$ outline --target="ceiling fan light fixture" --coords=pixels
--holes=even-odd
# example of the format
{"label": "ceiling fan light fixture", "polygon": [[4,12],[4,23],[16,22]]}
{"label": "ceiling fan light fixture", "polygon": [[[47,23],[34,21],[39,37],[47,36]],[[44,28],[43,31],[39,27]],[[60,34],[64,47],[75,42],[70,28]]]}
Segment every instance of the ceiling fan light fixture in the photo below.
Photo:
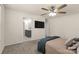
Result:
{"label": "ceiling fan light fixture", "polygon": [[47,14],[50,16],[56,16],[56,13],[50,12],[52,13]]}

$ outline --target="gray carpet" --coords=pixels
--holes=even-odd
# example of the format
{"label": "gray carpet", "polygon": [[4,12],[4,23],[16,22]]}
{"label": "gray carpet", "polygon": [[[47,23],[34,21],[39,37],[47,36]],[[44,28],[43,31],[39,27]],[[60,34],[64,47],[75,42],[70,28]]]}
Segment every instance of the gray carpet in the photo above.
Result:
{"label": "gray carpet", "polygon": [[27,41],[22,43],[11,45],[5,47],[3,51],[3,54],[40,54],[37,50],[37,42],[39,41],[35,40],[31,40],[33,41]]}

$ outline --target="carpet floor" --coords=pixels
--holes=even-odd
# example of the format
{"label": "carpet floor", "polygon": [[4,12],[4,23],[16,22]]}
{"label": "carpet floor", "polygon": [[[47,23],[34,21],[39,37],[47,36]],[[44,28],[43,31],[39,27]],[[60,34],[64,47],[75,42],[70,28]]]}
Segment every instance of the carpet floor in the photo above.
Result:
{"label": "carpet floor", "polygon": [[5,47],[3,51],[3,54],[42,54],[37,51],[37,46],[38,40],[33,40],[31,41],[27,41],[22,43],[10,45]]}

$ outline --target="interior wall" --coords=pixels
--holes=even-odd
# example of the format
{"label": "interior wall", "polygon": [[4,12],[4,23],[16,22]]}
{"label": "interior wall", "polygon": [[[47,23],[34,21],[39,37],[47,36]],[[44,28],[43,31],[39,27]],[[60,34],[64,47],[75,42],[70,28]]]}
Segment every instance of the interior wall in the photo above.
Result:
{"label": "interior wall", "polygon": [[62,37],[62,38],[66,38],[66,39],[70,37],[77,36],[79,37],[79,13],[76,14],[66,15],[60,17],[56,17],[51,19],[49,19],[50,25],[50,35],[58,35]]}
{"label": "interior wall", "polygon": [[[5,45],[9,45],[18,43],[26,41],[28,39],[27,37],[25,40],[24,35],[23,31],[24,33],[23,29],[24,31],[23,26],[23,17],[29,18],[33,18],[33,21],[39,19],[43,20],[39,17],[39,16],[26,13],[14,10],[10,9],[7,9],[6,7],[6,36]],[[45,34],[44,28],[43,30],[37,29],[36,30],[33,26],[32,31],[32,38],[29,39],[37,39],[39,37],[43,37]],[[35,23],[31,24],[34,25],[34,24]]]}
{"label": "interior wall", "polygon": [[32,38],[30,39],[34,40],[44,38],[46,33],[45,32],[45,28],[35,28],[35,23],[33,22],[37,21],[41,21],[45,22],[45,19],[43,18],[37,18],[33,20],[32,33]]}
{"label": "interior wall", "polygon": [[45,23],[46,28],[45,26],[45,31],[46,35],[44,36],[50,36],[50,23],[48,18],[46,18],[45,21],[46,25]]}
{"label": "interior wall", "polygon": [[0,5],[0,52],[1,54],[4,48],[4,44],[5,36],[5,17],[4,12],[5,14],[5,9],[3,5]]}

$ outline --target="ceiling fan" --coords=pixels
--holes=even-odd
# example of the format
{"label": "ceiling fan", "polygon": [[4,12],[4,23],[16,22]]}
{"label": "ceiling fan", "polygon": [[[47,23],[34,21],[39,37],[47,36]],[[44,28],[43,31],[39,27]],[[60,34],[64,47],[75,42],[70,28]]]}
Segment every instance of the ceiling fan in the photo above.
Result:
{"label": "ceiling fan", "polygon": [[41,8],[41,9],[49,12],[42,14],[41,15],[41,16],[46,15],[53,16],[57,14],[65,14],[67,13],[63,11],[59,11],[68,5],[66,4],[64,4],[58,7],[52,6],[48,9],[49,8]]}

